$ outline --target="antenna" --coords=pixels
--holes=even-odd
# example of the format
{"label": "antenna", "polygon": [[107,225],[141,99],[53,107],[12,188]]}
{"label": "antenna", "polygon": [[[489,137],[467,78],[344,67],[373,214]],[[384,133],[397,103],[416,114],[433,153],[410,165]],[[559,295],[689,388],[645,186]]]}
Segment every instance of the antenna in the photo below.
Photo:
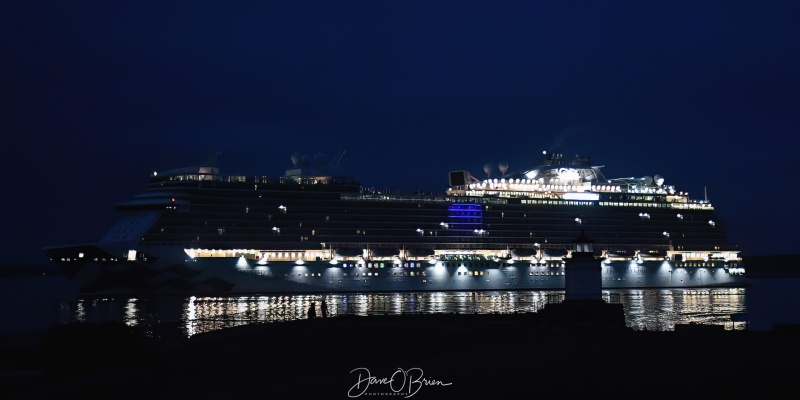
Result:
{"label": "antenna", "polygon": [[335,159],[331,162],[331,166],[338,167],[347,150],[346,149],[342,151],[341,150],[338,156],[334,158]]}
{"label": "antenna", "polygon": [[709,202],[707,192],[707,186],[704,186],[704,193],[705,203],[708,203]]}

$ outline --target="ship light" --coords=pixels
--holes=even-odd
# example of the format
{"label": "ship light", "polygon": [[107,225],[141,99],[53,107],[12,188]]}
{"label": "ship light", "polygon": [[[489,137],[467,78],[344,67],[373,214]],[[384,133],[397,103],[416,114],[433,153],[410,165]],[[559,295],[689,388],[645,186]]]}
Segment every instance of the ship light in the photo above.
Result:
{"label": "ship light", "polygon": [[561,169],[560,171],[559,169],[559,174],[558,178],[563,181],[574,181],[580,179],[580,176],[577,170],[573,169]]}
{"label": "ship light", "polygon": [[715,222],[713,220],[709,220],[709,222],[708,222],[710,226],[714,227],[715,226]]}
{"label": "ship light", "polygon": [[595,193],[579,192],[569,192],[563,194],[562,198],[565,200],[593,201],[599,200],[599,194]]}
{"label": "ship light", "polygon": [[249,266],[246,259],[245,258],[243,254],[242,256],[240,256],[237,262],[236,266],[240,268],[245,268]]}
{"label": "ship light", "polygon": [[295,261],[295,264],[298,265],[303,265],[305,262],[301,259],[297,259],[299,260]]}

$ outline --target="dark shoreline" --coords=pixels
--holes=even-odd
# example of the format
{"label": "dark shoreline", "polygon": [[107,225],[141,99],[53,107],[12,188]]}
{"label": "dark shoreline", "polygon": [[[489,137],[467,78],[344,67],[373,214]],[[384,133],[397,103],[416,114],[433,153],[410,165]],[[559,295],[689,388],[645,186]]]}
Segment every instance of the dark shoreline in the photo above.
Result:
{"label": "dark shoreline", "polygon": [[[250,325],[196,335],[190,338],[155,342],[140,341],[119,329],[99,341],[89,335],[69,336],[71,346],[38,353],[39,364],[28,359],[28,374],[4,381],[9,398],[51,398],[58,396],[89,398],[111,397],[230,398],[312,395],[324,398],[347,398],[359,371],[380,378],[417,371],[423,371],[425,379],[453,384],[422,386],[413,398],[469,398],[510,395],[521,390],[538,396],[594,393],[598,390],[646,390],[621,393],[622,397],[672,390],[712,394],[741,394],[738,384],[776,388],[794,387],[794,381],[785,378],[800,355],[798,326],[777,326],[771,331],[725,331],[721,326],[685,325],[668,332],[634,331],[625,327],[620,305],[606,304],[575,308],[564,304],[535,313],[513,314],[442,314],[367,316],[352,316]],[[374,384],[367,392],[387,392],[387,387]]]}
{"label": "dark shoreline", "polygon": [[784,254],[780,255],[747,256],[743,257],[746,272],[746,276],[753,278],[772,277],[800,277],[800,254]]}
{"label": "dark shoreline", "polygon": [[39,276],[43,275],[60,276],[66,276],[54,263],[53,265],[47,264],[13,264],[11,265],[4,265],[0,266],[0,277],[17,276]]}

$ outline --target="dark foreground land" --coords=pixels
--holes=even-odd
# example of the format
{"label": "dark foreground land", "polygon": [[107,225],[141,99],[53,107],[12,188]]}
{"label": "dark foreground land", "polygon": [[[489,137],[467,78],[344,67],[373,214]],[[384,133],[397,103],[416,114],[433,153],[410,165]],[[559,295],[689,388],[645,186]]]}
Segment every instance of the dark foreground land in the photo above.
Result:
{"label": "dark foreground land", "polygon": [[342,317],[256,325],[228,329],[172,341],[147,341],[137,331],[121,326],[63,326],[51,330],[34,352],[4,350],[2,398],[126,399],[131,398],[184,399],[385,398],[537,398],[574,395],[621,398],[725,396],[769,398],[800,386],[800,335],[793,325],[767,331],[724,331],[721,326],[679,326],[668,332],[633,331],[625,327],[622,309],[611,303],[573,309],[564,304],[532,314],[434,315]]}

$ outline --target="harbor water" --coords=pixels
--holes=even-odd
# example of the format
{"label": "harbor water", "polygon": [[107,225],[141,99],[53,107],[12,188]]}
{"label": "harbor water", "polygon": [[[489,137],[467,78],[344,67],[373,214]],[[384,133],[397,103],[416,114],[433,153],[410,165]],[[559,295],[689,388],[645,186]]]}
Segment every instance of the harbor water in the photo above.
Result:
{"label": "harbor water", "polygon": [[[328,316],[387,314],[451,313],[460,314],[489,313],[535,313],[549,303],[563,301],[564,291],[419,292],[373,293],[210,296],[165,295],[138,297],[80,297],[65,277],[57,276],[6,276],[0,278],[0,335],[14,335],[42,331],[54,325],[80,321],[96,323],[112,321],[138,327],[153,338],[188,337],[201,333],[235,326],[260,323],[276,323],[305,318],[313,302],[318,317],[322,313],[321,304],[325,302]],[[633,330],[667,331],[674,330],[676,324],[722,325],[727,330],[771,330],[774,324],[800,324],[799,298],[800,277],[751,279],[751,286],[740,288],[655,289],[603,290],[603,297],[606,302],[621,303],[625,311],[626,325]]]}

